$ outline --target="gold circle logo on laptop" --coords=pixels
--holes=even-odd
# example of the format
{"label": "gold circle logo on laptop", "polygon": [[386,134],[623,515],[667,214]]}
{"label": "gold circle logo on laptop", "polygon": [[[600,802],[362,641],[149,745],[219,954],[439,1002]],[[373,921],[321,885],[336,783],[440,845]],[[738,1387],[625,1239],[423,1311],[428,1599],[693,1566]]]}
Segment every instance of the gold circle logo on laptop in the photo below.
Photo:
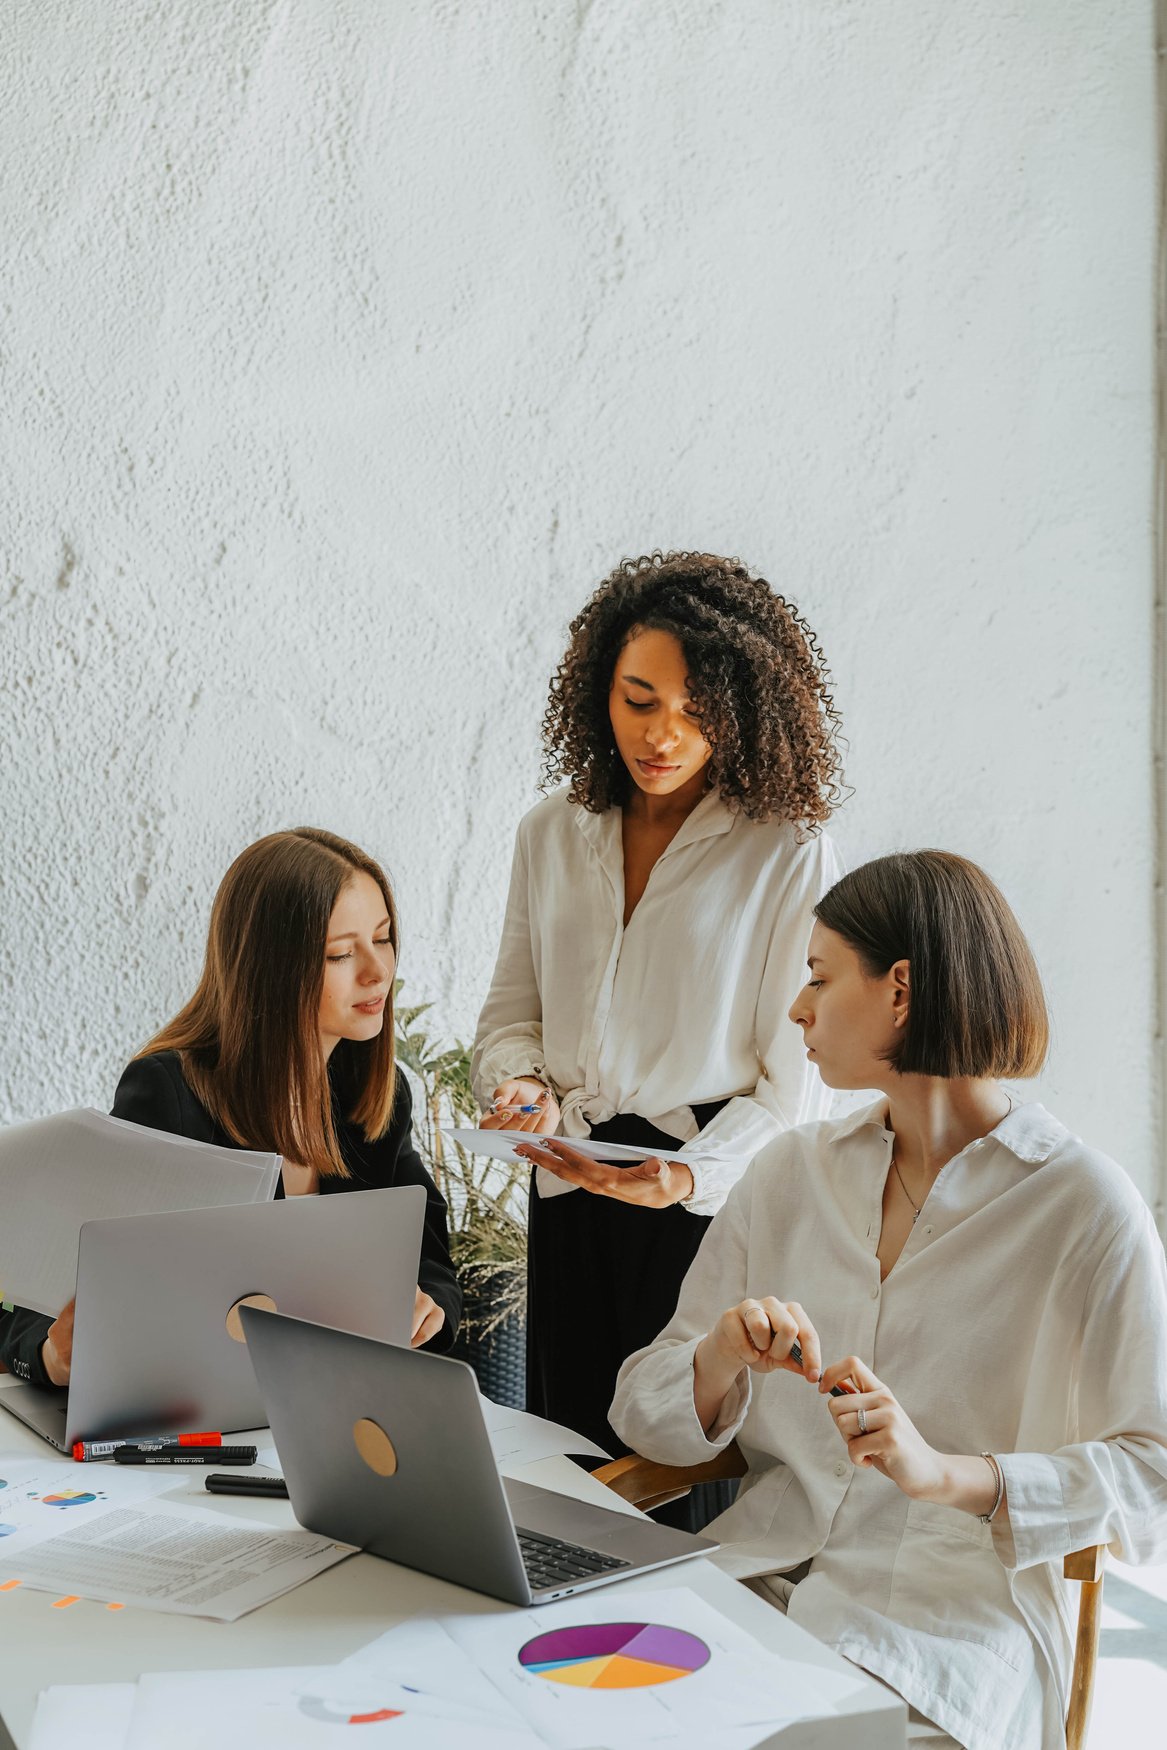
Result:
{"label": "gold circle logo on laptop", "polygon": [[394,1476],[398,1467],[397,1455],[391,1439],[376,1422],[368,1418],[360,1418],[353,1424],[353,1437],[357,1452],[364,1463],[377,1474],[384,1477]]}
{"label": "gold circle logo on laptop", "polygon": [[245,1306],[254,1307],[273,1312],[278,1311],[275,1301],[269,1296],[262,1294],[252,1294],[240,1298],[229,1309],[225,1322],[227,1333],[236,1342],[247,1344],[240,1317],[240,1308]]}

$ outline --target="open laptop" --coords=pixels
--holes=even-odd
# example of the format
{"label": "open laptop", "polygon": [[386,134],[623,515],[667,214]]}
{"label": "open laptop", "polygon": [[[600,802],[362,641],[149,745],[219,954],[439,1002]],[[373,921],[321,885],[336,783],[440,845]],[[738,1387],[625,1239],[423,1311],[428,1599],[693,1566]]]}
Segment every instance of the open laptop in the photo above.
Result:
{"label": "open laptop", "polygon": [[241,1316],[296,1519],[308,1529],[441,1578],[519,1605],[538,1604],[713,1550],[716,1542],[500,1476],[486,1427],[474,1373],[464,1363],[250,1307]]}
{"label": "open laptop", "polygon": [[68,1391],[21,1385],[0,1392],[0,1405],[65,1452],[76,1441],[181,1430],[235,1430],[262,1426],[266,1419],[240,1321],[239,1304],[249,1298],[305,1317],[332,1321],[390,1343],[409,1343],[425,1209],[424,1187],[405,1187],[90,1221],[80,1228],[74,1348]]}

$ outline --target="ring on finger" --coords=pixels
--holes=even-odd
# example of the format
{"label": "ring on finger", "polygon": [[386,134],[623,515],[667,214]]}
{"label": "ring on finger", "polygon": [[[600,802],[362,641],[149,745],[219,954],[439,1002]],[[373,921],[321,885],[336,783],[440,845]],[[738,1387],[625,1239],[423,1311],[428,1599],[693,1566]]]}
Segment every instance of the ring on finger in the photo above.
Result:
{"label": "ring on finger", "polygon": [[867,1431],[867,1421],[864,1407],[859,1407],[857,1412],[858,1420],[858,1427],[860,1435],[866,1435]]}

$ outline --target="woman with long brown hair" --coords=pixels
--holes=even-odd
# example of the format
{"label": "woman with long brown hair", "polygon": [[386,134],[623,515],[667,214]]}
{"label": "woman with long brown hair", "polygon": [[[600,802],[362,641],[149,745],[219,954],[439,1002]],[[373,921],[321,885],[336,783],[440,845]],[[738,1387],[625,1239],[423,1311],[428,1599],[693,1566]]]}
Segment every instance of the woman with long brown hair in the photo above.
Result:
{"label": "woman with long brown hair", "polygon": [[[203,1142],[268,1151],[284,1156],[278,1196],[323,1194],[414,1184],[425,1187],[427,1205],[411,1342],[440,1350],[451,1346],[456,1332],[462,1298],[448,1250],[445,1205],[411,1143],[411,1095],[394,1057],[393,986],[399,938],[393,893],[379,864],[353,844],[324,830],[303,828],[269,835],[249,847],[232,863],[215,897],[202,977],[192,998],[128,1065],[115,1092],[113,1116]],[[0,1360],[26,1380],[62,1385],[68,1381],[72,1343],[72,1304],[54,1322],[18,1309],[0,1322]]]}

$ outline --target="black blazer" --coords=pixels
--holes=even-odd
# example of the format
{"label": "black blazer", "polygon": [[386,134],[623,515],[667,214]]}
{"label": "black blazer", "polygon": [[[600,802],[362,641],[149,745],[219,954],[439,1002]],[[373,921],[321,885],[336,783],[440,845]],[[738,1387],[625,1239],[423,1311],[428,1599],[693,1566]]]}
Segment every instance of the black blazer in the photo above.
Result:
{"label": "black blazer", "polygon": [[[336,1128],[341,1151],[350,1178],[320,1177],[320,1194],[418,1184],[426,1190],[426,1205],[418,1283],[446,1314],[441,1330],[423,1347],[434,1352],[448,1351],[455,1339],[461,1312],[461,1291],[449,1252],[445,1203],[414,1148],[411,1131],[412,1099],[404,1074],[399,1074],[390,1128],[379,1141],[369,1142],[358,1127],[337,1114]],[[226,1147],[239,1147],[217,1124],[186,1083],[177,1054],[167,1052],[135,1059],[126,1067],[115,1093],[112,1115],[143,1126]],[[19,1308],[0,1316],[0,1360],[13,1374],[39,1384],[49,1384],[39,1353],[53,1319]],[[276,1197],[283,1197],[282,1184],[277,1184]]]}

